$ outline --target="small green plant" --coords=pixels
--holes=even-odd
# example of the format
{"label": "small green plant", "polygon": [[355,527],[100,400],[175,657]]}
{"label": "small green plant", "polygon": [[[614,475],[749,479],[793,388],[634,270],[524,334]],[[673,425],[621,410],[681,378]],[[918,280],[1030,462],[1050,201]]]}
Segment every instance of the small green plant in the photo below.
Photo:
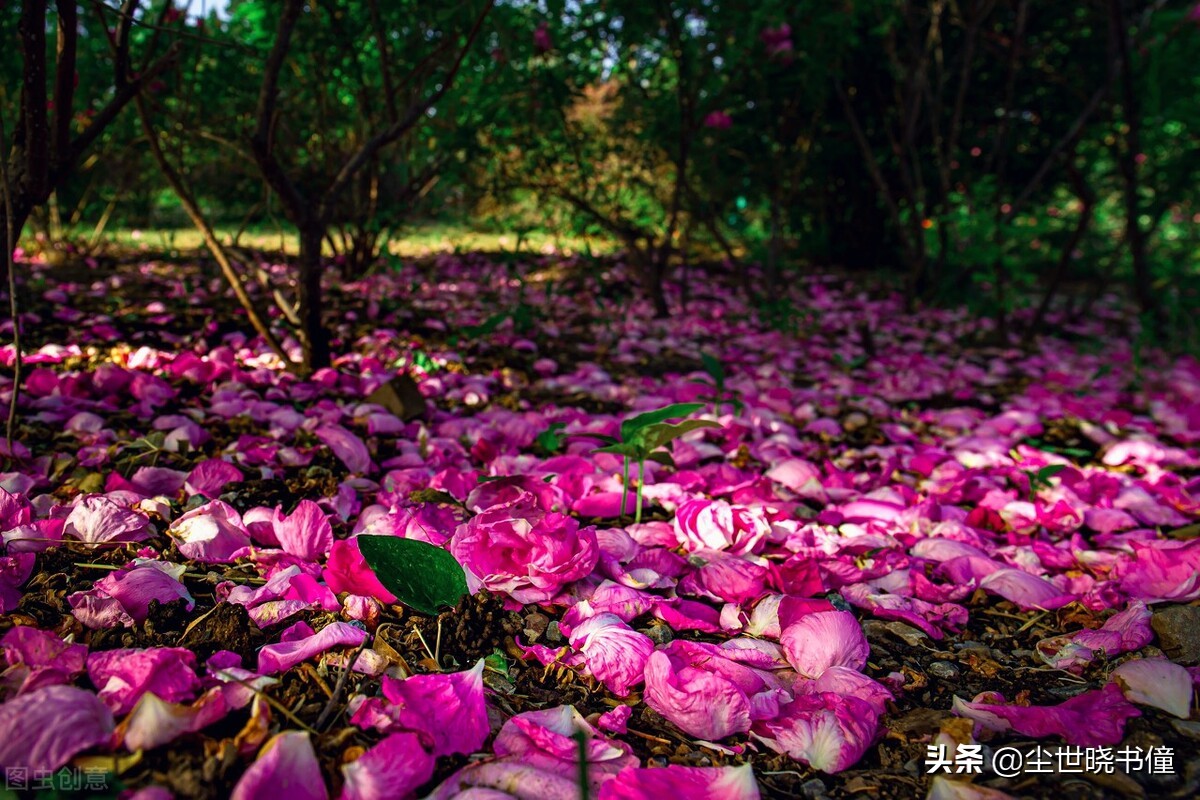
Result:
{"label": "small green plant", "polygon": [[384,587],[403,604],[423,613],[433,615],[443,606],[454,608],[462,597],[469,593],[463,569],[449,552],[426,542],[386,535],[363,535],[356,538],[363,558]]}
{"label": "small green plant", "polygon": [[622,517],[628,504],[629,486],[629,467],[631,462],[637,462],[639,475],[635,504],[635,523],[641,523],[645,461],[649,460],[669,466],[675,466],[669,453],[662,449],[665,445],[691,431],[704,428],[720,428],[720,424],[712,420],[690,419],[673,425],[666,420],[689,416],[704,407],[705,403],[679,403],[632,417],[623,421],[620,427],[620,438],[596,435],[599,440],[606,442],[605,446],[595,449],[593,453],[610,453],[622,456],[623,491],[621,510]]}
{"label": "small green plant", "polygon": [[590,800],[590,784],[588,772],[589,761],[588,756],[588,735],[582,728],[578,728],[572,736],[577,745],[578,780],[579,800]]}
{"label": "small green plant", "polygon": [[1066,465],[1060,464],[1052,464],[1043,467],[1035,471],[1031,470],[1025,471],[1029,478],[1029,501],[1033,502],[1038,492],[1045,487],[1047,489],[1052,487],[1051,478],[1066,469]]}
{"label": "small green plant", "polygon": [[566,426],[560,422],[553,422],[548,428],[537,435],[535,439],[537,446],[547,454],[556,454],[560,452],[567,438],[562,432]]}
{"label": "small green plant", "polygon": [[691,382],[712,387],[712,394],[702,399],[712,403],[714,415],[720,416],[723,406],[728,404],[733,414],[739,414],[744,407],[742,402],[726,389],[726,374],[723,366],[717,358],[707,353],[701,353],[701,360],[704,370],[712,380],[695,379]]}

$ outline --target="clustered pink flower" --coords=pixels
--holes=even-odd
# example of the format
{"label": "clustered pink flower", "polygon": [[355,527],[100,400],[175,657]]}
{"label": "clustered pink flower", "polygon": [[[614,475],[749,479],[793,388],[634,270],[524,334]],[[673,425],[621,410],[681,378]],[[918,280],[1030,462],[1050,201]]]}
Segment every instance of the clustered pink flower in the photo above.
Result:
{"label": "clustered pink flower", "polygon": [[732,125],[732,119],[730,115],[723,111],[717,110],[711,112],[705,116],[703,123],[706,128],[721,130],[729,129]]}
{"label": "clustered pink flower", "polygon": [[468,572],[476,586],[507,594],[519,603],[545,602],[551,600],[565,585],[590,575],[599,558],[595,527],[581,527],[578,521],[561,513],[541,510],[534,495],[523,493],[511,501],[485,509],[457,528],[449,543],[449,550]]}

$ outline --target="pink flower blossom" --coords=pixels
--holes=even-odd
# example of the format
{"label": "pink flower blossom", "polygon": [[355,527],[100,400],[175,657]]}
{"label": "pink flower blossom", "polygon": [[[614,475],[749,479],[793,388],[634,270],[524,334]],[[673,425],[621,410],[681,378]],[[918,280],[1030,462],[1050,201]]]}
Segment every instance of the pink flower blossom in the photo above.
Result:
{"label": "pink flower blossom", "polygon": [[575,519],[553,512],[547,513],[538,508],[532,496],[525,494],[513,502],[487,509],[456,529],[448,548],[479,585],[490,590],[504,592],[520,603],[543,602],[551,599],[566,585],[591,573],[597,563],[599,551],[594,527],[581,527]]}
{"label": "pink flower blossom", "polygon": [[341,800],[403,800],[433,776],[436,760],[423,748],[417,735],[412,733],[400,732],[388,735],[357,759],[341,768],[344,784]]}
{"label": "pink flower blossom", "polygon": [[541,21],[538,25],[533,34],[533,41],[536,52],[544,54],[553,48],[553,44],[547,21]]}
{"label": "pink flower blossom", "polygon": [[67,518],[64,527],[64,534],[88,543],[113,542],[136,542],[145,540],[152,534],[150,523],[146,518],[119,505],[103,495],[89,495],[78,502]]}
{"label": "pink flower blossom", "polygon": [[122,625],[128,627],[144,621],[148,617],[150,601],[156,601],[163,604],[183,599],[188,610],[194,608],[195,602],[180,580],[186,567],[156,560],[137,559],[128,565],[108,574],[96,581],[91,590],[73,593],[67,597],[74,616],[89,628],[106,628]]}
{"label": "pink flower blossom", "polygon": [[388,676],[382,677],[383,697],[356,697],[351,703],[351,722],[361,727],[371,727],[385,733],[408,731],[420,734],[425,747],[433,757],[458,753],[471,754],[481,747],[489,733],[489,728],[482,676],[485,663],[481,660],[470,670],[447,674],[415,675],[400,681]]}
{"label": "pink flower blossom", "polygon": [[819,678],[828,669],[837,665],[860,671],[865,666],[869,655],[869,645],[856,618],[848,612],[834,610],[816,612],[804,615],[783,630],[780,640],[789,662],[802,677]]}
{"label": "pink flower blossom", "polygon": [[665,648],[650,655],[644,672],[646,686],[643,693],[645,702],[685,732],[706,740],[718,740],[727,736],[749,730],[752,720],[764,714],[771,715],[777,708],[782,688],[765,673],[737,663],[722,656],[719,648],[676,639]]}
{"label": "pink flower blossom", "polygon": [[238,550],[250,545],[250,538],[239,513],[232,507],[222,501],[211,501],[184,514],[174,521],[168,530],[169,534],[176,538],[179,551],[188,558],[204,562],[229,562]]}
{"label": "pink flower blossom", "polygon": [[393,603],[398,598],[383,587],[362,556],[355,538],[335,540],[331,546],[328,559],[322,575],[330,590],[339,594],[345,592],[373,597],[385,603]]}
{"label": "pink flower blossom", "polygon": [[679,542],[687,551],[708,550],[723,550],[735,555],[742,555],[760,550],[765,538],[771,531],[770,524],[760,511],[744,506],[732,506],[726,502],[718,500],[697,499],[685,502],[676,510],[674,529]]}
{"label": "pink flower blossom", "polygon": [[309,658],[332,648],[359,645],[368,635],[364,630],[344,622],[332,622],[320,631],[297,639],[264,646],[259,650],[258,669],[259,674],[270,675],[284,671]]}
{"label": "pink flower blossom", "polygon": [[596,789],[605,777],[611,777],[628,767],[637,765],[638,761],[627,745],[599,734],[572,706],[561,706],[553,708],[519,714],[507,721],[498,733],[494,746],[496,754],[524,764],[568,777],[577,777],[578,771],[579,743],[574,737],[577,732],[584,733],[589,775]]}
{"label": "pink flower blossom", "polygon": [[713,111],[706,115],[703,122],[704,126],[711,129],[723,130],[728,129],[732,126],[733,122],[732,118],[725,111]]}
{"label": "pink flower blossom", "polygon": [[0,640],[0,648],[8,665],[0,679],[5,687],[13,690],[13,694],[22,694],[45,686],[69,683],[86,669],[87,649],[85,645],[65,642],[55,634],[32,627],[20,626],[9,629]]}
{"label": "pink flower blossom", "polygon": [[184,486],[189,495],[200,495],[212,499],[217,497],[228,483],[239,481],[243,479],[243,473],[230,463],[219,459],[208,459],[197,464],[187,476]]}

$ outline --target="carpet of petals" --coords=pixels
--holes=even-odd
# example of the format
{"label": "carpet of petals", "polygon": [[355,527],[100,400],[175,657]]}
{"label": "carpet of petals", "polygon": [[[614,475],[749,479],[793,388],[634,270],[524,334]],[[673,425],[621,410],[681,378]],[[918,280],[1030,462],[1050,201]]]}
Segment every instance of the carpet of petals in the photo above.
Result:
{"label": "carpet of petals", "polygon": [[[810,278],[793,287],[797,315],[774,327],[720,280],[697,273],[673,318],[656,320],[621,279],[620,269],[543,256],[520,260],[451,254],[332,288],[335,366],[300,380],[242,327],[222,284],[209,273],[150,262],[78,268],[68,276],[27,260],[26,356],[16,435],[0,452],[0,765],[10,770],[111,769],[110,795],[131,798],[571,800],[580,796],[580,753],[592,799],[797,797],[1193,796],[1200,786],[1195,754],[1200,558],[1200,364],[1131,345],[1123,310],[1113,301],[1030,345],[1004,344],[967,311],[904,311],[898,299],[864,291],[842,278]],[[1047,775],[1039,782],[980,773],[930,777],[923,762],[929,745],[1032,743],[1087,747],[1172,746],[1174,774]],[[354,538],[361,534],[405,536],[445,547],[465,569],[473,595],[434,618],[402,607],[367,567]],[[674,465],[646,462],[641,523],[633,523],[619,456],[593,452],[629,415],[694,400],[721,426],[692,432],[668,446]],[[413,378],[429,406],[419,418],[380,390],[400,372]],[[1,350],[0,401],[12,395],[12,346]],[[716,356],[728,375],[719,398],[700,356]]]}

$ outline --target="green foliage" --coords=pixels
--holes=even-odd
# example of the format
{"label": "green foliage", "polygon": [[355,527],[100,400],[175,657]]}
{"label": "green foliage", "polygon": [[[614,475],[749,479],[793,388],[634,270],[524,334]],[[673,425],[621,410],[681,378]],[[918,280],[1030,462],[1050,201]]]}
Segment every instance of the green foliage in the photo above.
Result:
{"label": "green foliage", "polygon": [[[621,248],[643,284],[659,283],[683,257],[708,261],[734,256],[766,264],[758,316],[781,332],[797,332],[805,319],[787,297],[784,266],[800,256],[841,266],[924,270],[923,300],[970,305],[977,313],[1020,317],[1062,270],[1062,286],[1150,286],[1141,346],[1200,351],[1195,266],[1200,255],[1200,71],[1200,27],[1189,17],[1193,4],[1134,0],[1116,5],[1130,40],[1134,108],[1127,108],[1112,56],[1110,3],[1076,4],[1048,14],[1021,3],[784,2],[534,3],[496,3],[448,93],[402,139],[373,159],[332,210],[329,243],[345,265],[374,258],[387,238],[416,235],[408,223],[427,213],[515,234],[514,260],[535,231],[549,231],[581,250]],[[307,197],[316,195],[350,154],[425,91],[465,35],[481,3],[328,1],[306,4],[284,65],[271,137],[284,168]],[[278,194],[266,191],[249,145],[266,56],[275,40],[281,5],[275,0],[230,2],[227,16],[165,18],[165,0],[142,0],[129,33],[136,54],[176,43],[181,57],[143,97],[161,144],[212,220],[232,231],[257,230],[283,242],[286,222]],[[151,162],[136,114],[124,113],[107,129],[54,198],[65,229],[89,236],[101,218],[128,227],[170,227],[186,222]],[[79,14],[78,89],[72,133],[86,130],[111,93],[113,3]],[[509,318],[518,334],[537,328],[533,309],[520,302],[512,311],[459,332],[467,338],[485,335]],[[0,51],[1,86],[22,86],[22,53],[14,46]],[[1150,275],[1135,276],[1128,217],[1145,240]],[[18,90],[0,93],[5,120],[20,120]],[[1133,212],[1126,202],[1123,168],[1136,163]],[[16,43],[16,14],[0,15],[0,35]],[[47,13],[47,51],[54,53],[56,6]],[[1096,203],[1079,240],[1084,194]],[[861,147],[839,89],[853,112],[866,147]],[[1085,119],[1080,115],[1097,92],[1102,99]]]}
{"label": "green foliage", "polygon": [[560,422],[554,422],[545,430],[539,433],[535,438],[536,445],[546,454],[557,454],[562,448],[565,443],[567,437],[562,432],[565,428],[564,424]]}
{"label": "green foliage", "polygon": [[733,413],[740,413],[744,404],[737,398],[727,391],[725,370],[720,361],[709,353],[701,353],[702,366],[709,377],[711,381],[693,380],[693,382],[712,387],[712,393],[704,399],[712,403],[713,413],[718,416],[722,413],[723,406],[728,404]]}
{"label": "green foliage", "polygon": [[1061,464],[1052,464],[1043,467],[1035,471],[1025,471],[1029,479],[1029,502],[1033,502],[1038,492],[1042,489],[1050,489],[1053,485],[1050,479],[1067,468],[1067,465]]}
{"label": "green foliage", "polygon": [[464,571],[451,554],[445,550],[425,542],[384,535],[364,535],[356,538],[364,559],[386,589],[397,597],[401,603],[423,613],[433,615],[442,607],[454,607],[468,592]]}
{"label": "green foliage", "polygon": [[622,515],[627,507],[629,488],[629,466],[631,462],[639,464],[639,475],[635,506],[635,522],[640,524],[642,515],[642,495],[645,461],[650,460],[670,466],[675,466],[673,460],[668,452],[661,450],[665,445],[691,431],[706,428],[720,428],[720,424],[711,420],[690,419],[673,425],[666,420],[688,416],[704,407],[704,403],[677,403],[624,420],[620,427],[620,438],[601,436],[595,437],[608,443],[592,452],[621,455],[623,459],[623,480]]}

